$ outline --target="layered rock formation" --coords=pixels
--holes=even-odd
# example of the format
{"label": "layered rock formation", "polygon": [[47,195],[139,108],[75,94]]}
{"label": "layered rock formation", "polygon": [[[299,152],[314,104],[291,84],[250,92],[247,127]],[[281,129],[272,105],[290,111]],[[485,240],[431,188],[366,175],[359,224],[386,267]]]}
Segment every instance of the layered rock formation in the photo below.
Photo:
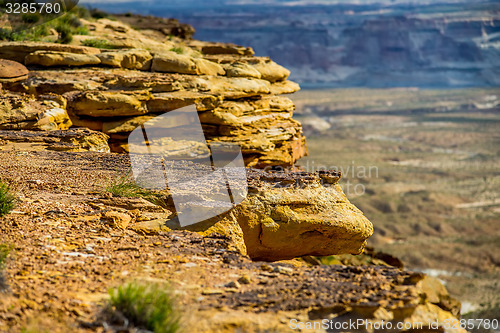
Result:
{"label": "layered rock formation", "polygon": [[[114,49],[100,49],[79,45],[26,42],[0,42],[0,54],[12,65],[14,59],[22,59],[30,69],[28,80],[8,82],[2,101],[5,110],[0,118],[0,128],[6,130],[25,130],[21,132],[0,132],[4,150],[19,143],[32,150],[45,149],[67,151],[108,151],[104,142],[109,136],[109,145],[113,151],[125,152],[129,150],[127,139],[130,133],[143,124],[151,124],[157,116],[182,107],[195,104],[207,143],[234,143],[241,147],[246,166],[252,167],[291,166],[306,153],[305,140],[300,123],[292,119],[294,104],[290,99],[281,95],[299,90],[298,85],[286,80],[290,72],[267,58],[253,57],[251,49],[234,45],[193,41],[185,42],[153,39],[119,22],[103,19],[96,22],[84,22],[94,34],[90,38],[105,40]],[[248,171],[250,194],[242,203],[228,213],[190,228],[205,235],[216,232],[230,237],[238,251],[255,259],[271,261],[309,255],[328,255],[338,253],[360,253],[373,232],[372,225],[359,210],[349,203],[337,182],[341,174],[319,175],[295,173],[272,173]],[[170,211],[157,220],[134,228],[149,233],[158,226],[177,228],[171,194],[166,190],[163,201]],[[222,204],[206,199],[203,195],[195,199],[198,205]],[[192,164],[192,177],[202,170],[200,165]],[[32,130],[59,130],[38,134]],[[86,128],[66,131],[70,126]]]}
{"label": "layered rock formation", "polygon": [[292,173],[288,174],[254,171],[249,173],[249,197],[233,210],[231,218],[241,226],[248,255],[252,258],[259,260],[276,260],[289,259],[306,255],[328,255],[332,253],[344,253],[358,254],[362,252],[366,244],[366,239],[372,235],[373,227],[360,210],[350,203],[338,183],[341,174],[335,172],[316,175],[305,173]]}
{"label": "layered rock formation", "polygon": [[76,38],[85,44],[89,40],[99,40],[115,49],[99,49],[85,46],[44,43],[0,42],[0,58],[21,61],[31,69],[28,81],[4,86],[15,92],[28,92],[43,99],[44,94],[57,94],[64,103],[73,125],[101,131],[110,136],[110,148],[116,152],[128,152],[127,137],[133,129],[158,115],[187,105],[196,104],[208,142],[231,142],[241,145],[247,166],[290,166],[307,152],[300,124],[292,119],[294,104],[287,98],[278,95],[295,92],[299,89],[298,85],[286,80],[290,72],[267,58],[251,56],[251,50],[237,46],[193,41],[188,44],[167,40],[159,42],[119,22],[103,19],[96,22],[84,22],[93,33],[91,37]]}
{"label": "layered rock formation", "polygon": [[25,96],[9,93],[5,93],[0,100],[0,129],[7,130],[47,130],[47,131],[60,129],[61,130],[67,129],[71,127],[72,123],[65,110],[65,101],[57,96],[51,95],[41,96],[37,99],[32,96]]}
{"label": "layered rock formation", "polygon": [[[199,331],[231,331],[235,328],[255,327],[264,319],[262,330],[289,331],[276,313],[283,310],[288,318],[296,317],[314,321],[321,317],[342,320],[354,316],[375,320],[413,321],[418,320],[439,320],[440,324],[456,315],[458,305],[438,286],[418,284],[424,275],[403,272],[393,268],[306,267],[303,262],[294,260],[292,264],[260,264],[249,260],[275,261],[309,255],[319,256],[342,253],[361,254],[374,228],[363,214],[348,201],[339,184],[340,173],[333,171],[318,173],[247,170],[248,195],[243,202],[225,213],[186,228],[180,228],[169,190],[154,191],[154,200],[143,194],[144,198],[121,198],[102,192],[101,180],[129,172],[131,165],[129,154],[109,154],[109,147],[116,152],[128,152],[127,138],[134,129],[168,111],[195,104],[208,143],[229,142],[241,146],[246,165],[251,167],[290,166],[307,153],[300,123],[292,119],[294,106],[291,100],[281,95],[299,90],[298,85],[286,80],[290,72],[267,58],[253,57],[251,49],[233,45],[186,40],[172,40],[153,31],[139,32],[119,22],[102,19],[95,22],[84,22],[93,35],[75,37],[75,43],[89,44],[88,39],[98,40],[111,49],[50,43],[0,42],[0,57],[9,60],[1,73],[3,88],[0,103],[0,175],[23,186],[22,211],[13,214],[9,229],[1,225],[0,241],[5,237],[19,245],[24,254],[22,266],[8,269],[10,275],[32,277],[31,269],[23,261],[31,255],[45,268],[64,270],[63,279],[72,278],[71,271],[83,271],[83,278],[69,284],[73,288],[88,289],[88,278],[94,292],[105,287],[108,277],[121,279],[128,275],[128,270],[114,276],[117,267],[163,279],[182,273],[182,286],[193,265],[189,260],[199,260],[203,270],[210,270],[210,280],[198,275],[191,282],[196,284],[195,291],[186,285],[188,302],[197,299],[199,319],[193,326]],[[52,311],[49,306],[43,309],[37,304],[60,293],[62,283],[54,283],[41,295],[38,282],[51,278],[46,276],[28,287],[17,279],[14,286],[19,300],[0,300],[0,317],[9,319],[8,327],[18,327],[21,322],[2,307],[9,306],[22,320],[26,320],[27,304],[35,311]],[[246,288],[232,281],[232,291],[215,284],[221,271],[225,278],[236,272],[253,276],[242,280]],[[58,306],[73,310],[69,316],[92,327],[71,300],[61,297]],[[31,238],[58,240],[56,245],[23,248],[22,243]],[[192,205],[217,205],[217,199],[207,203],[202,192]],[[249,312],[249,322],[233,319]],[[76,256],[81,262],[65,261],[61,258]],[[228,311],[212,310],[217,304],[227,307]],[[158,264],[171,264],[174,259],[177,265],[162,269]],[[11,228],[25,226],[30,235]],[[192,164],[192,178],[200,168]],[[48,201],[34,202],[40,195]],[[28,79],[25,69],[19,62],[29,67]],[[193,232],[171,230],[187,229]]]}
{"label": "layered rock formation", "polygon": [[[340,172],[323,172],[318,175],[304,172],[266,172],[258,170],[248,170],[247,177],[249,193],[245,199],[233,209],[224,214],[188,227],[180,227],[175,214],[169,213],[157,219],[139,223],[131,228],[143,232],[152,234],[171,229],[185,229],[198,232],[205,236],[214,233],[223,234],[230,239],[236,250],[256,260],[272,261],[295,258],[307,255],[323,256],[338,253],[358,254],[363,252],[367,239],[373,234],[373,227],[360,210],[350,203],[338,183]],[[224,201],[218,201],[200,194],[199,198],[191,194],[190,199],[191,204],[199,206],[223,205]],[[171,212],[176,212],[168,191],[164,192],[163,206]],[[200,165],[185,166],[194,179],[198,177]],[[203,187],[210,190],[210,184]],[[106,204],[113,204],[106,200]]]}
{"label": "layered rock formation", "polygon": [[[194,332],[291,332],[293,323],[308,322],[317,326],[324,320],[342,323],[362,319],[366,321],[354,328],[342,332],[367,332],[371,325],[389,322],[395,327],[398,322],[422,324],[410,332],[437,332],[456,333],[464,330],[446,328],[455,319],[461,305],[452,299],[438,280],[426,277],[421,273],[404,271],[394,267],[369,266],[321,265],[310,266],[299,260],[265,263],[251,260],[234,249],[234,241],[213,229],[203,236],[193,232],[169,230],[165,225],[154,232],[145,226],[163,216],[166,220],[171,215],[165,209],[140,198],[120,198],[102,194],[98,185],[100,181],[113,179],[117,172],[125,173],[129,165],[125,154],[110,154],[93,152],[79,153],[48,151],[20,152],[16,150],[0,150],[0,178],[15,181],[23,196],[15,212],[3,218],[0,224],[0,243],[7,242],[16,246],[16,260],[7,260],[6,277],[15,297],[9,294],[0,296],[0,331],[19,331],[31,318],[48,317],[49,330],[57,332],[97,332],[112,322],[106,319],[98,320],[102,310],[103,299],[110,288],[135,278],[148,281],[171,281],[183,303],[182,313],[186,325]],[[318,240],[335,230],[346,236],[353,232],[335,225],[335,205],[354,210],[345,202],[322,205],[316,216],[326,216],[325,222],[312,224],[306,242],[296,239],[290,229],[297,227],[299,221],[306,225],[314,206],[293,201],[304,200],[300,193],[314,192],[318,177],[302,174],[286,176],[257,172],[249,174],[249,181],[255,195],[245,206],[248,211],[251,203],[261,201],[251,212],[263,216],[263,221],[250,220],[249,229],[263,223],[277,227],[265,231],[263,239],[277,238],[276,244],[262,243],[250,237],[247,244],[268,252],[273,245],[277,253],[285,247],[297,254]],[[337,174],[327,173],[320,176],[334,187],[327,196],[342,199],[342,195],[335,192]],[[293,221],[282,221],[279,212],[289,210]],[[60,325],[55,318],[61,318],[70,328],[55,330]],[[266,187],[276,196],[275,202],[263,192]],[[280,242],[277,236],[292,237],[294,242]],[[358,213],[358,227],[363,227],[363,219]],[[318,329],[314,332],[336,332],[331,329]],[[312,187],[302,192],[298,189],[307,184]],[[34,331],[44,331],[36,325]],[[324,248],[333,245],[327,241]],[[429,327],[430,321],[438,327]],[[276,187],[279,182],[286,187]]]}

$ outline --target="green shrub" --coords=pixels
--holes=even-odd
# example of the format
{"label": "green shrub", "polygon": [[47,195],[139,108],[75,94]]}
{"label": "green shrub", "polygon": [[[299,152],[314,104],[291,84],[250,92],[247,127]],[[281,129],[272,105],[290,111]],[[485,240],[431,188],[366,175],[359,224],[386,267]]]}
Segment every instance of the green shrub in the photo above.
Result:
{"label": "green shrub", "polygon": [[79,6],[77,6],[72,9],[72,10],[75,14],[77,16],[80,18],[88,19],[92,17],[91,16],[89,11],[87,8]]}
{"label": "green shrub", "polygon": [[81,23],[80,18],[89,18],[90,16],[88,10],[82,7],[74,7],[73,9],[64,15],[45,23],[28,29],[26,26],[39,22],[41,17],[38,13],[33,14],[29,13],[21,15],[21,18],[25,26],[24,28],[21,26],[16,29],[10,29],[0,28],[0,40],[19,41],[38,41],[49,35],[49,29],[54,28],[59,34],[58,43],[71,43],[74,34],[83,35],[89,35],[89,29]]}
{"label": "green shrub", "polygon": [[83,26],[79,18],[73,14],[66,14],[66,15],[62,17],[64,22],[67,22],[71,27],[76,28]]}
{"label": "green shrub", "polygon": [[90,10],[90,14],[92,18],[96,19],[107,18],[108,16],[108,14],[106,12],[99,10],[95,8],[94,8]]}
{"label": "green shrub", "polygon": [[185,52],[184,48],[180,47],[174,47],[169,50],[172,51],[178,54],[184,54]]}
{"label": "green shrub", "polygon": [[174,333],[178,331],[180,327],[180,314],[175,304],[175,300],[169,287],[155,283],[147,285],[136,282],[132,282],[125,285],[109,290],[111,309],[120,313],[128,319],[132,325],[150,330],[156,333]]}
{"label": "green shrub", "polygon": [[5,268],[5,262],[8,255],[12,250],[12,246],[11,246],[4,244],[0,244],[0,270]]}
{"label": "green shrub", "polygon": [[0,181],[0,217],[1,217],[7,214],[14,208],[15,204],[15,198],[11,191],[10,185],[2,181]]}
{"label": "green shrub", "polygon": [[0,40],[16,41],[15,40],[12,29],[0,28]]}
{"label": "green shrub", "polygon": [[160,193],[145,189],[141,187],[135,183],[131,176],[131,171],[122,176],[116,175],[113,180],[104,187],[104,191],[112,194],[117,197],[131,197],[142,198],[156,205],[166,208],[169,208],[165,200]]}
{"label": "green shrub", "polygon": [[59,43],[66,44],[70,43],[73,39],[73,35],[71,27],[66,23],[61,23],[55,28],[58,33],[59,33],[59,37],[57,41]]}
{"label": "green shrub", "polygon": [[23,30],[15,30],[0,28],[0,40],[17,41],[38,41],[42,39],[48,35],[49,31],[46,25],[39,25],[37,26]]}
{"label": "green shrub", "polygon": [[90,39],[86,39],[81,42],[82,45],[87,46],[99,48],[104,49],[112,49],[114,48],[108,41],[104,39],[99,39],[94,38]]}
{"label": "green shrub", "polygon": [[110,183],[105,186],[105,191],[110,193],[118,197],[141,197],[145,191],[144,189],[139,186],[131,179],[130,173],[129,171],[126,175],[122,176],[116,176]]}
{"label": "green shrub", "polygon": [[78,35],[89,35],[89,30],[87,26],[82,26],[78,27],[75,31],[75,34]]}
{"label": "green shrub", "polygon": [[31,24],[37,23],[40,19],[40,14],[36,13],[25,13],[27,14],[23,14],[21,18],[24,23]]}

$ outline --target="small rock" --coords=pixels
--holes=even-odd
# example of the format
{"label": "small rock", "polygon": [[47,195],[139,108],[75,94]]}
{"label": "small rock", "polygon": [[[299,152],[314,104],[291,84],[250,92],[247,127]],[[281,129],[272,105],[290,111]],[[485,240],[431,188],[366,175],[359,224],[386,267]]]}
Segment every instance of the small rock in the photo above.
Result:
{"label": "small rock", "polygon": [[171,264],[172,262],[171,260],[167,259],[161,259],[157,261],[157,263],[161,264],[159,263]]}
{"label": "small rock", "polygon": [[272,266],[268,264],[263,264],[262,263],[261,268],[263,271],[272,272],[274,270]]}
{"label": "small rock", "polygon": [[15,61],[0,59],[0,82],[15,82],[27,79],[29,71],[25,66]]}
{"label": "small rock", "polygon": [[281,274],[290,275],[293,273],[293,269],[288,267],[281,266],[277,266],[276,268],[275,266],[274,272],[277,272]]}
{"label": "small rock", "polygon": [[123,213],[115,211],[107,211],[102,217],[102,219],[107,221],[114,227],[121,229],[126,229],[130,223],[132,219],[130,215]]}
{"label": "small rock", "polygon": [[310,134],[315,134],[323,132],[328,130],[331,128],[331,124],[323,118],[315,116],[307,116],[309,117],[304,117],[300,119],[301,122],[305,133]]}
{"label": "small rock", "polygon": [[212,295],[223,294],[223,291],[222,290],[214,289],[206,289],[202,291],[202,295]]}
{"label": "small rock", "polygon": [[239,283],[244,284],[250,284],[251,282],[251,280],[249,276],[247,275],[242,275],[238,280]]}
{"label": "small rock", "polygon": [[239,284],[237,281],[232,281],[226,284],[225,285],[226,288],[238,289],[241,288],[240,282]]}

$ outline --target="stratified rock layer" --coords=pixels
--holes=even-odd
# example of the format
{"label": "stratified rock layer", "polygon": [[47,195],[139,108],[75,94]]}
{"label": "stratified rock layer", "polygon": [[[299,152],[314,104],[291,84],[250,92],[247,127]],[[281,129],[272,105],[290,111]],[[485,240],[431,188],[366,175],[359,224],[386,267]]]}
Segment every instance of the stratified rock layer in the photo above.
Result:
{"label": "stratified rock layer", "polygon": [[[362,252],[368,238],[373,234],[373,226],[360,210],[349,202],[338,183],[341,173],[334,172],[322,173],[318,175],[302,172],[272,172],[249,169],[247,173],[249,193],[245,199],[233,209],[224,214],[185,228],[181,228],[174,216],[141,226],[141,229],[149,229],[149,233],[161,230],[165,226],[171,229],[187,229],[206,235],[217,233],[230,238],[235,247],[240,253],[247,254],[254,260],[275,261],[309,255],[323,256],[343,253],[358,254]],[[202,193],[200,188],[200,194],[190,193],[190,204],[208,208],[225,204],[212,195],[208,197]],[[203,174],[200,167],[193,164],[185,166],[191,176],[196,177],[197,173]],[[169,192],[165,192],[165,202],[169,210],[175,211]],[[211,190],[210,184],[205,184],[202,192],[213,193],[218,189]]]}
{"label": "stratified rock layer", "polygon": [[[16,244],[16,259],[7,261],[6,276],[15,297],[0,296],[0,331],[18,331],[30,317],[57,313],[75,326],[64,331],[89,332],[72,323],[93,323],[102,303],[99,295],[106,295],[107,290],[135,278],[151,281],[169,281],[178,291],[190,313],[184,317],[192,332],[233,332],[237,331],[290,332],[290,319],[319,324],[325,319],[341,322],[362,319],[367,321],[351,332],[365,332],[372,323],[388,322],[422,323],[422,328],[412,332],[432,332],[463,333],[463,330],[448,328],[460,308],[459,303],[451,298],[437,279],[430,279],[421,273],[404,271],[394,267],[327,265],[308,266],[298,260],[270,263],[252,261],[234,250],[234,245],[228,237],[215,233],[202,236],[193,232],[170,230],[164,226],[153,234],[140,227],[163,217],[169,218],[169,212],[140,198],[122,198],[103,195],[100,191],[103,182],[127,172],[129,164],[126,154],[74,153],[51,151],[37,151],[21,154],[15,150],[0,151],[0,177],[16,183],[23,195],[16,212],[4,217],[0,226],[0,243]],[[314,183],[318,177],[301,174],[294,176],[249,172],[250,187],[260,189],[276,184]],[[339,176],[334,173],[324,173],[319,175],[325,182],[333,185]],[[93,330],[98,331],[103,324],[98,322]],[[427,326],[431,321],[438,329]]]}
{"label": "stratified rock layer", "polygon": [[344,253],[357,254],[362,253],[367,239],[373,234],[373,226],[360,210],[350,203],[338,183],[341,174],[332,172],[336,179],[330,183],[326,182],[318,175],[298,172],[292,173],[279,173],[255,171],[250,171],[249,176],[250,194],[245,201],[233,210],[234,217],[242,228],[248,255],[254,259],[265,260],[274,260],[289,259],[306,255],[316,255],[320,256]]}
{"label": "stratified rock layer", "polygon": [[[136,127],[163,113],[185,106],[195,104],[200,115],[200,120],[209,144],[213,142],[230,142],[240,145],[247,165],[254,167],[277,166],[290,166],[307,152],[301,124],[291,118],[295,107],[289,99],[278,95],[292,93],[299,89],[298,85],[286,80],[291,72],[266,57],[254,57],[251,49],[234,45],[196,41],[183,41],[166,38],[156,22],[150,30],[142,32],[135,30],[123,23],[101,18],[95,22],[81,21],[91,32],[91,36],[74,36],[83,45],[65,45],[37,42],[0,42],[0,57],[22,62],[30,68],[29,78],[24,82],[3,87],[17,93],[28,93],[37,96],[49,93],[58,95],[67,102],[66,110],[74,126],[84,127],[103,132],[110,136],[110,148],[116,152],[128,152],[127,138]],[[102,49],[83,46],[89,44],[104,45],[113,49]],[[180,25],[179,35],[190,35],[189,29]]]}
{"label": "stratified rock layer", "polygon": [[37,100],[32,96],[8,93],[0,94],[0,129],[5,130],[62,130],[70,128],[72,123],[65,109],[65,100],[55,95],[51,95],[39,96]]}
{"label": "stratified rock layer", "polygon": [[81,152],[88,151],[108,153],[111,152],[107,143],[108,136],[99,132],[81,128],[66,130],[56,130],[47,132],[35,131],[14,131],[0,130],[0,150],[22,149],[26,151],[49,150],[72,152]]}

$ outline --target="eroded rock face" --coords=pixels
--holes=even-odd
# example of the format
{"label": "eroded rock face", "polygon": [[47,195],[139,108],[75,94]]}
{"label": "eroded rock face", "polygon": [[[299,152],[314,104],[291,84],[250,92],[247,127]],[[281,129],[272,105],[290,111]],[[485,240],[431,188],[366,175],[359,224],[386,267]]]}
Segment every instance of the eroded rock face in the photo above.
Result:
{"label": "eroded rock face", "polygon": [[96,118],[103,117],[128,116],[142,115],[148,112],[145,106],[145,102],[150,98],[147,92],[131,94],[124,92],[111,92],[92,91],[79,93],[69,96],[69,110],[74,114],[78,116],[88,116]]}
{"label": "eroded rock face", "polygon": [[48,67],[53,66],[77,66],[96,65],[101,63],[101,60],[97,56],[90,54],[79,54],[66,52],[46,51],[36,51],[31,53],[25,57],[25,65],[39,65]]}
{"label": "eroded rock face", "polygon": [[100,53],[100,50],[96,48],[81,46],[60,44],[56,43],[34,42],[10,42],[0,41],[0,58],[21,62],[23,62],[26,56],[34,52],[39,51],[64,52],[67,53],[75,54],[94,55]]}
{"label": "eroded rock face", "polygon": [[79,152],[88,151],[109,153],[110,149],[107,143],[108,136],[103,133],[79,128],[81,129],[57,130],[48,132],[40,131],[16,131],[0,130],[0,140],[2,143],[1,149],[9,150],[14,148],[26,150],[51,150],[69,152]]}
{"label": "eroded rock face", "polygon": [[50,95],[42,96],[37,100],[31,96],[11,94],[1,94],[0,103],[0,129],[21,130],[42,130],[46,131],[55,130],[64,130],[70,128],[72,123],[65,109],[64,101]]}
{"label": "eroded rock face", "polygon": [[[110,136],[110,146],[114,152],[128,152],[127,138],[135,128],[163,113],[182,107],[195,104],[208,142],[228,142],[241,145],[246,165],[252,167],[281,166],[292,166],[296,160],[308,154],[300,123],[292,119],[294,106],[290,100],[277,95],[292,93],[299,90],[299,86],[287,80],[289,71],[266,57],[254,57],[251,49],[231,44],[196,41],[180,42],[175,39],[169,40],[159,37],[157,28],[142,33],[121,22],[102,19],[92,22],[82,21],[91,32],[91,36],[75,36],[74,42],[84,44],[90,39],[99,41],[113,50],[45,43],[0,42],[0,57],[20,59],[31,69],[28,80],[22,84],[11,84],[5,87],[14,93],[28,93],[38,96],[49,93],[59,95],[67,101],[66,110],[74,126],[80,126],[103,132]],[[13,125],[7,128],[27,128]]]}
{"label": "eroded rock face", "polygon": [[366,241],[373,233],[373,226],[358,208],[350,203],[337,182],[330,184],[323,182],[319,176],[305,173],[267,173],[259,171],[250,171],[249,176],[250,194],[244,202],[233,211],[234,217],[242,229],[248,254],[251,258],[261,260],[275,260],[288,259],[305,255],[316,255],[320,256],[344,253],[358,254],[363,251]]}
{"label": "eroded rock face", "polygon": [[[134,128],[162,113],[192,104],[196,104],[205,133],[209,142],[216,141],[237,143],[241,146],[247,165],[258,167],[272,165],[289,166],[307,153],[300,123],[292,119],[294,106],[290,99],[271,93],[276,90],[277,94],[295,92],[299,86],[288,81],[284,81],[272,83],[265,80],[247,77],[232,77],[208,75],[191,75],[172,73],[151,73],[118,69],[108,68],[104,70],[90,69],[32,70],[27,86],[39,95],[51,92],[62,95],[68,100],[67,109],[74,126],[81,126],[111,134],[111,144],[117,152],[129,151],[126,142],[128,135]],[[205,60],[212,65],[219,66],[215,63]]]}
{"label": "eroded rock face", "polygon": [[[237,250],[255,260],[273,261],[294,258],[307,255],[323,256],[343,253],[358,254],[362,252],[368,238],[373,234],[373,226],[360,210],[349,202],[338,183],[340,172],[327,172],[319,175],[300,172],[271,172],[249,169],[247,173],[249,190],[248,196],[236,207],[222,216],[215,218],[184,228],[180,228],[175,219],[166,221],[164,225],[173,229],[186,229],[199,232],[203,235],[217,233],[229,237]],[[207,204],[201,195],[199,205]],[[197,170],[192,169],[194,178]],[[175,211],[173,205],[170,210]]]}

